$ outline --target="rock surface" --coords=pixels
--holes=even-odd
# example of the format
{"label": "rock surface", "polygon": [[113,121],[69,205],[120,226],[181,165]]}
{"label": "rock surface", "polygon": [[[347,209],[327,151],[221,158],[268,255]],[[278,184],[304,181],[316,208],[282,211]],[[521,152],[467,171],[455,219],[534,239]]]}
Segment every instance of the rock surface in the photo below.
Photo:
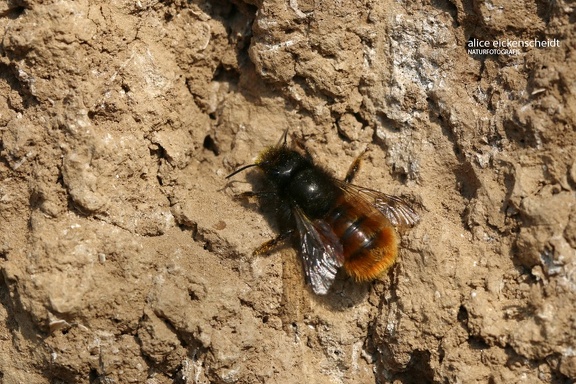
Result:
{"label": "rock surface", "polygon": [[[573,4],[562,2],[431,2],[268,0],[66,2],[13,0],[0,5],[0,221],[0,377],[4,383],[402,383],[423,382],[562,383],[576,381],[576,40]],[[381,280],[359,285],[340,275],[329,295],[317,298],[305,287],[297,253],[287,246],[267,256],[251,256],[252,250],[275,235],[275,225],[263,209],[233,200],[233,195],[256,187],[257,170],[245,172],[228,183],[224,177],[239,166],[251,163],[261,150],[276,143],[284,130],[305,142],[315,161],[342,178],[351,162],[368,147],[356,184],[410,198],[423,216],[418,226],[404,234],[399,262]],[[514,54],[468,52],[473,41],[541,41],[558,40],[557,47],[522,47]]]}

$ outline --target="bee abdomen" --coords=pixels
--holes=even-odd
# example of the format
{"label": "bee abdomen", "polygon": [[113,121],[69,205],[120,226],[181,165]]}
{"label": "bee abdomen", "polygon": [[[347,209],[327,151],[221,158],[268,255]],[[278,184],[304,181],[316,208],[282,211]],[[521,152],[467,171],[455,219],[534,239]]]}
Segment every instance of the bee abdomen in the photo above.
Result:
{"label": "bee abdomen", "polygon": [[370,280],[376,278],[389,268],[395,261],[397,254],[397,236],[395,231],[388,221],[377,211],[362,212],[347,201],[340,201],[340,204],[329,213],[326,219],[341,242],[343,247],[344,262],[343,267],[349,275],[360,281]]}

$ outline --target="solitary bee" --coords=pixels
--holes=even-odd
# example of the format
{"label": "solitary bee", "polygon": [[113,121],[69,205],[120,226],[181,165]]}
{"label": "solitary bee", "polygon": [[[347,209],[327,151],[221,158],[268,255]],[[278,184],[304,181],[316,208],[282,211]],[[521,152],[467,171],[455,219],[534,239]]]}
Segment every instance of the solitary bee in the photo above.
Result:
{"label": "solitary bee", "polygon": [[278,144],[263,151],[255,163],[240,168],[228,175],[227,179],[248,168],[256,166],[261,170],[271,187],[270,191],[244,193],[244,196],[270,197],[276,200],[278,220],[282,230],[279,236],[263,244],[255,250],[253,254],[263,254],[281,242],[293,236],[298,242],[306,280],[315,294],[324,295],[330,288],[340,267],[357,281],[373,280],[385,272],[397,259],[399,238],[394,227],[409,227],[418,223],[419,217],[409,204],[400,198],[349,183],[358,169],[359,159],[354,162],[343,181],[338,180],[313,162],[309,156],[304,156],[286,145],[287,130]]}

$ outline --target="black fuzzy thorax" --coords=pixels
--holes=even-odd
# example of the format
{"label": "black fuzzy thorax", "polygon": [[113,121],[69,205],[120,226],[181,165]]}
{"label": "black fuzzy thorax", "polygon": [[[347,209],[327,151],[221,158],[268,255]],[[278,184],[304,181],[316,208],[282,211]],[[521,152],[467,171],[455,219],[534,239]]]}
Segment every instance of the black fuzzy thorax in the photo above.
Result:
{"label": "black fuzzy thorax", "polygon": [[[292,216],[289,212],[282,212],[298,206],[310,220],[320,219],[326,216],[342,193],[340,189],[336,184],[333,177],[326,171],[295,151],[282,146],[271,148],[264,152],[257,163],[258,167],[263,170],[267,180],[271,183],[275,190],[280,204],[286,206],[278,206],[281,216]],[[284,217],[290,221],[291,217]]]}

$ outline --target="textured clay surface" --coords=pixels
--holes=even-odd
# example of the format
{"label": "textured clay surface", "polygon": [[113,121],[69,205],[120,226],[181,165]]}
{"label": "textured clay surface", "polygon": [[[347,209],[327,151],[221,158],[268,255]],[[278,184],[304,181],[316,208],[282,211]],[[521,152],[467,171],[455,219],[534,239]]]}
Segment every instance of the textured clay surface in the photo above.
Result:
{"label": "textured clay surface", "polygon": [[[9,383],[573,383],[576,378],[576,64],[575,3],[566,1],[435,1],[325,0],[59,1],[10,0],[0,4],[0,382]],[[252,256],[252,251],[277,233],[266,207],[234,199],[234,195],[259,187],[256,168],[226,180],[225,176],[240,166],[252,163],[261,150],[276,143],[286,129],[308,148],[315,160],[340,179],[357,155],[368,149],[355,183],[410,199],[421,214],[421,223],[403,235],[399,262],[377,281],[360,285],[341,274],[329,294],[318,298],[305,286],[297,252],[288,245],[264,256]],[[516,54],[467,52],[470,41],[559,41],[555,47],[521,47]]]}

